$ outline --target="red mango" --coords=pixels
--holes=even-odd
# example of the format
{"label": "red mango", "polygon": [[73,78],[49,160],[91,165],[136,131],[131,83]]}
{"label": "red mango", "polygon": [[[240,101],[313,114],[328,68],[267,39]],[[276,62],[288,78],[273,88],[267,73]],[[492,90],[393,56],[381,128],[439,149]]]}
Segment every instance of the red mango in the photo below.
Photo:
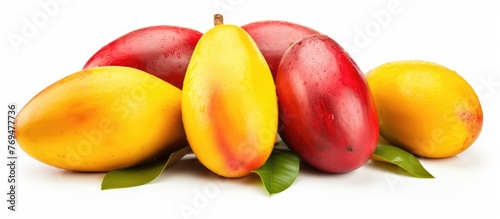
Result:
{"label": "red mango", "polygon": [[142,70],[151,74],[181,89],[186,71],[194,49],[202,33],[198,31],[189,28],[165,25],[151,26],[135,30],[123,35],[104,46],[93,55],[84,65],[83,69],[100,66],[110,66],[114,65],[130,67]]}
{"label": "red mango", "polygon": [[371,93],[364,75],[353,60],[338,43],[326,35],[317,34],[305,37],[291,46],[284,54],[278,69],[276,81],[279,110],[279,133],[284,142],[306,163],[319,170],[331,173],[344,173],[352,171],[366,163],[374,152],[378,141],[379,129],[377,113]]}
{"label": "red mango", "polygon": [[276,74],[281,58],[290,45],[295,42],[308,35],[315,34],[319,34],[319,32],[306,26],[286,21],[270,20],[263,21],[258,21],[241,26],[254,40],[269,66],[274,79],[276,78]]}

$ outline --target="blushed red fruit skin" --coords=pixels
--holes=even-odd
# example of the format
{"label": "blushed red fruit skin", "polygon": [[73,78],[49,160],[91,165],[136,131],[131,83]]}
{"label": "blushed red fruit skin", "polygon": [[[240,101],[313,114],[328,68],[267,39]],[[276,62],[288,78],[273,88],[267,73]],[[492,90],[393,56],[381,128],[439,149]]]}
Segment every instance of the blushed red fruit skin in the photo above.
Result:
{"label": "blushed red fruit skin", "polygon": [[279,133],[284,142],[305,162],[315,168],[328,173],[345,173],[355,170],[367,162],[376,149],[379,133],[378,117],[372,96],[364,76],[356,64],[344,50],[332,39],[324,35],[312,35],[304,38],[290,48],[284,55],[278,70],[276,81],[279,110]]}
{"label": "blushed red fruit skin", "polygon": [[83,69],[100,66],[108,66],[115,65],[136,68],[147,72],[181,89],[185,74],[193,51],[202,33],[196,30],[182,27],[163,25],[153,26],[138,29],[121,36],[103,47],[99,50],[88,60]]}
{"label": "blushed red fruit skin", "polygon": [[290,45],[295,42],[308,35],[315,34],[319,34],[319,32],[311,28],[295,23],[284,21],[268,20],[251,23],[241,26],[253,39],[256,43],[260,51],[261,51],[269,66],[274,79],[275,79],[281,58]]}

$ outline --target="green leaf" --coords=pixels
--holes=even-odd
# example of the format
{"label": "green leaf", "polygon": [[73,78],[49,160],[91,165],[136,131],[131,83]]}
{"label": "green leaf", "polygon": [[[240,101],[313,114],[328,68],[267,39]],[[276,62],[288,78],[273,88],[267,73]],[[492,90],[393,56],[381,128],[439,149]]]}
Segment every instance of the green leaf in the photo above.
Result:
{"label": "green leaf", "polygon": [[297,177],[299,173],[300,164],[298,156],[293,152],[288,150],[274,149],[270,156],[264,165],[258,169],[253,172],[259,175],[267,191],[270,195],[281,192],[287,189],[294,182]]}
{"label": "green leaf", "polygon": [[132,187],[147,184],[155,179],[167,168],[178,162],[180,160],[187,154],[191,152],[189,145],[176,151],[171,154],[168,158],[159,160],[155,162],[148,164],[141,165],[123,169],[114,170],[107,173],[104,178],[101,185],[101,190],[120,188]]}
{"label": "green leaf", "polygon": [[376,149],[375,153],[372,155],[371,159],[376,161],[380,161],[389,163],[394,164],[400,167],[404,170],[413,175],[420,178],[434,178],[434,176],[429,173],[422,165],[418,159],[412,154],[398,147],[390,145],[381,145],[379,144]]}

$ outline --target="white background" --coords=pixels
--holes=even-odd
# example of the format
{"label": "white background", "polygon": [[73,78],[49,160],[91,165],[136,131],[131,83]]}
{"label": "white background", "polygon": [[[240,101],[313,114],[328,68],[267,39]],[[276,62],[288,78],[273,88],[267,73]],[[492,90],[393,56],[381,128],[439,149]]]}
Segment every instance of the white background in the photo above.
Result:
{"label": "white background", "polygon": [[[456,70],[473,86],[482,102],[484,117],[483,131],[476,142],[468,150],[453,158],[438,160],[421,160],[422,164],[434,175],[436,179],[420,179],[398,174],[398,170],[389,166],[369,163],[351,173],[338,175],[323,174],[303,167],[298,178],[288,190],[270,197],[256,176],[232,180],[220,180],[193,159],[187,159],[169,169],[152,183],[134,188],[100,191],[103,174],[80,174],[59,170],[40,163],[25,154],[19,149],[17,212],[11,214],[6,205],[0,205],[2,218],[25,218],[29,216],[47,216],[57,218],[80,218],[114,216],[169,218],[184,218],[180,209],[191,209],[190,218],[284,218],[292,216],[296,218],[382,217],[387,218],[436,218],[440,216],[465,218],[486,215],[490,218],[500,218],[500,168],[498,132],[499,128],[500,66],[500,12],[495,1],[413,1],[409,0],[319,1],[208,0],[198,1],[60,1],[48,12],[39,4],[56,0],[22,1],[2,1],[0,6],[1,104],[5,116],[8,103],[15,102],[20,108],[39,91],[62,77],[79,70],[95,51],[117,37],[140,27],[163,24],[189,27],[203,32],[212,27],[212,15],[217,12],[223,13],[226,23],[241,25],[260,20],[286,20],[309,26],[333,38],[347,48],[364,73],[383,62],[405,59],[420,59],[432,61]],[[7,165],[0,168],[2,200],[7,200]],[[37,30],[23,35],[22,29],[30,22]],[[26,39],[18,46],[8,39],[15,35]],[[6,141],[6,118],[1,128],[1,140]]]}

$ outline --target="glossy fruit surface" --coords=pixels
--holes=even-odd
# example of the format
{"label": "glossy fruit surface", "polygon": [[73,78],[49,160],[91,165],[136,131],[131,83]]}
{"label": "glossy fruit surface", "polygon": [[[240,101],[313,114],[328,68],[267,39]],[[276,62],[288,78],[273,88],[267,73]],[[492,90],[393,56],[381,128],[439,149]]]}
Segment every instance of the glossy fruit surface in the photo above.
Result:
{"label": "glossy fruit surface", "polygon": [[356,64],[342,48],[332,39],[325,35],[320,34],[307,36],[291,46],[284,55],[278,70],[276,82],[280,115],[279,134],[284,141],[303,161],[320,170],[331,173],[343,173],[353,171],[367,162],[375,150],[378,141],[379,131],[376,109],[369,88],[363,75]]}
{"label": "glossy fruit surface", "polygon": [[442,158],[454,156],[469,148],[478,137],[482,129],[483,117],[481,105],[477,95],[469,83],[456,72],[444,66],[432,62],[420,60],[404,60],[385,63],[372,69],[366,76],[373,94],[379,117],[381,135],[391,143],[419,156],[430,158]]}
{"label": "glossy fruit surface", "polygon": [[284,53],[290,46],[293,43],[308,35],[315,34],[319,34],[319,32],[311,28],[298,24],[286,21],[272,20],[266,20],[264,21],[259,21],[250,23],[242,26],[242,27],[253,39],[256,43],[266,60],[270,68],[274,78],[276,78],[276,73],[278,69],[280,61]]}
{"label": "glossy fruit surface", "polygon": [[15,125],[15,136],[21,148],[30,156],[42,162],[55,167],[74,171],[93,172],[101,172],[130,167],[166,155],[181,146],[186,141],[181,118],[181,90],[168,83],[140,70],[127,67],[112,66],[90,68],[72,74],[47,87],[34,97],[22,108],[17,117]]}
{"label": "glossy fruit surface", "polygon": [[191,29],[182,27],[162,25],[163,26],[151,26],[135,30],[117,38],[97,51],[87,62],[84,66],[84,69],[92,67],[117,65],[135,68],[145,71],[164,80],[181,89],[186,70],[194,48],[202,34],[198,31]]}
{"label": "glossy fruit surface", "polygon": [[194,153],[201,163],[213,172],[225,177],[240,177],[245,176],[262,166],[270,155],[276,139],[278,118],[278,109],[274,82],[268,66],[253,40],[242,28],[229,24],[220,24],[207,31],[201,38],[195,49],[187,71],[182,94],[182,116],[188,140]]}

